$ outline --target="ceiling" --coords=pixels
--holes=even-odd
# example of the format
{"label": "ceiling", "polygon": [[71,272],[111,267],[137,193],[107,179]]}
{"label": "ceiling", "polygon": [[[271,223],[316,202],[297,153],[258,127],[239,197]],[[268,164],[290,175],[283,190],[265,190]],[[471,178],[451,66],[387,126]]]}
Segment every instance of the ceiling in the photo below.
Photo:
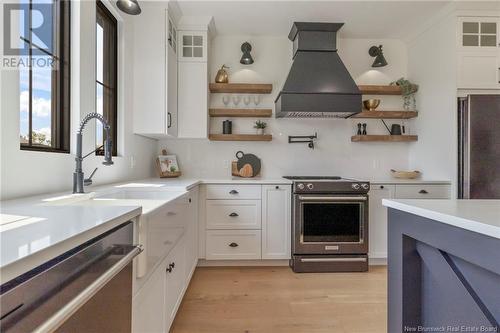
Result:
{"label": "ceiling", "polygon": [[254,1],[195,1],[177,0],[183,15],[208,16],[213,16],[217,34],[228,35],[271,35],[286,36],[289,32],[293,21],[340,22],[346,23],[340,32],[340,36],[346,38],[403,38],[446,6],[451,1]]}

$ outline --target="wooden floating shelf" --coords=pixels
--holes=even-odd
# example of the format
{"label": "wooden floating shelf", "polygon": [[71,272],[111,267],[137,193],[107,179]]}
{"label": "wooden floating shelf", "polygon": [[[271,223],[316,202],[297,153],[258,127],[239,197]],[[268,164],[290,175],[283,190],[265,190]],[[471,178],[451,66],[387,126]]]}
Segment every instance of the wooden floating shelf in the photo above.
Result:
{"label": "wooden floating shelf", "polygon": [[396,85],[359,85],[358,87],[362,94],[365,95],[401,95],[402,91],[400,87]]}
{"label": "wooden floating shelf", "polygon": [[364,110],[359,113],[352,116],[351,118],[356,118],[377,119],[409,119],[414,118],[418,116],[418,111],[372,111]]}
{"label": "wooden floating shelf", "polygon": [[211,117],[266,117],[268,118],[272,116],[272,109],[239,109],[217,108],[212,108],[208,110]]}
{"label": "wooden floating shelf", "polygon": [[356,135],[351,137],[351,141],[354,142],[413,142],[418,140],[418,136],[416,135]]}
{"label": "wooden floating shelf", "polygon": [[209,89],[211,93],[236,93],[267,94],[271,93],[272,89],[272,84],[261,84],[239,83],[209,83]]}
{"label": "wooden floating shelf", "polygon": [[245,134],[210,134],[209,136],[209,140],[214,141],[271,141],[272,139],[272,135],[268,134],[261,135]]}

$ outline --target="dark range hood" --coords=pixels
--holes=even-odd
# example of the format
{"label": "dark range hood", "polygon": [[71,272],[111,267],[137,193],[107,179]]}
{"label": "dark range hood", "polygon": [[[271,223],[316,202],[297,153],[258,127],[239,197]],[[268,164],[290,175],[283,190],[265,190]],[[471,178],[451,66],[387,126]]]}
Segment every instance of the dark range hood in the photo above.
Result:
{"label": "dark range hood", "polygon": [[293,43],[293,63],[283,87],[275,101],[277,118],[288,117],[314,117],[325,118],[330,117],[345,118],[362,111],[361,93],[337,53],[336,40],[337,31],[342,27],[344,23],[323,23],[295,22],[288,37]]}

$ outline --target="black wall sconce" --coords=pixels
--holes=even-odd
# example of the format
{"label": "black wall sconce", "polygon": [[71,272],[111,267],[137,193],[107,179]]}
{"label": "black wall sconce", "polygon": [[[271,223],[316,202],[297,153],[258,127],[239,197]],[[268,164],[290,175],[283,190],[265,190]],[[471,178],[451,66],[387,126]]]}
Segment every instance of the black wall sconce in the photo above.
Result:
{"label": "black wall sconce", "polygon": [[289,136],[288,139],[288,143],[307,143],[309,148],[312,149],[314,149],[314,140],[318,138],[317,133],[313,134],[315,135],[305,136]]}
{"label": "black wall sconce", "polygon": [[383,54],[382,48],[382,44],[378,46],[372,46],[369,50],[369,52],[368,52],[371,57],[375,57],[375,59],[372,65],[372,67],[383,67],[387,65],[389,65],[388,64]]}
{"label": "black wall sconce", "polygon": [[254,61],[250,53],[250,52],[252,49],[252,47],[250,43],[246,42],[241,45],[241,50],[243,53],[243,54],[240,60],[240,63],[245,65],[249,65],[254,63]]}

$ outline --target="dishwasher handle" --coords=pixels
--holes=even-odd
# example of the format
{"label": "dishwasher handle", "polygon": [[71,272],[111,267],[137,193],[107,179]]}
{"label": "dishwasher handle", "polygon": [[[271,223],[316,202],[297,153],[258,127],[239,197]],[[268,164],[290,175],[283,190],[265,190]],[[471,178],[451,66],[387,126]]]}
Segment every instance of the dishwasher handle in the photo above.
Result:
{"label": "dishwasher handle", "polygon": [[98,278],[68,303],[41,325],[33,331],[38,333],[45,332],[51,332],[55,330],[61,325],[82,306],[96,294],[116,275],[124,268],[139,254],[143,251],[142,245],[135,245],[131,251]]}

